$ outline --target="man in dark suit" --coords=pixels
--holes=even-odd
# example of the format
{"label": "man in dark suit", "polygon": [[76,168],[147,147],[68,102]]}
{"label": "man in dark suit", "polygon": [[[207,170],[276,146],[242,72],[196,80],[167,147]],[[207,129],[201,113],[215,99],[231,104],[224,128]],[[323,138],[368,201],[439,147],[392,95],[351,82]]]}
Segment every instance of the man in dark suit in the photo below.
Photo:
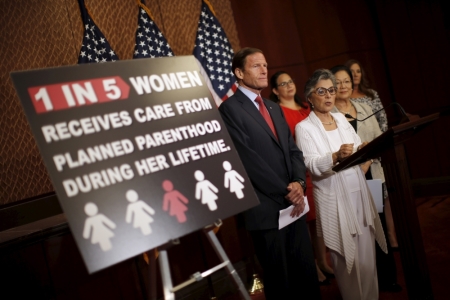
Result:
{"label": "man in dark suit", "polygon": [[260,98],[260,91],[268,85],[267,63],[261,50],[253,48],[242,48],[233,58],[232,69],[239,83],[239,87],[235,94],[221,104],[219,110],[254,188],[260,201],[259,205],[244,212],[245,225],[252,238],[256,254],[263,268],[266,299],[320,299],[320,293],[312,248],[305,220],[305,216],[278,231],[279,211],[294,204],[292,215],[298,216],[304,210],[305,166],[302,153],[295,144],[279,104]]}

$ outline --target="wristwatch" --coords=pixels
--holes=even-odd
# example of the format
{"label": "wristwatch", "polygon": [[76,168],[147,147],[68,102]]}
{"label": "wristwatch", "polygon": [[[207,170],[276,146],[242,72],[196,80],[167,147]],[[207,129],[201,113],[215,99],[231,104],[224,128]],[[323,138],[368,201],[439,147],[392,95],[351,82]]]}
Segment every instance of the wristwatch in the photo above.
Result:
{"label": "wristwatch", "polygon": [[302,187],[305,192],[306,190],[306,183],[302,180],[300,179],[295,181],[298,182]]}

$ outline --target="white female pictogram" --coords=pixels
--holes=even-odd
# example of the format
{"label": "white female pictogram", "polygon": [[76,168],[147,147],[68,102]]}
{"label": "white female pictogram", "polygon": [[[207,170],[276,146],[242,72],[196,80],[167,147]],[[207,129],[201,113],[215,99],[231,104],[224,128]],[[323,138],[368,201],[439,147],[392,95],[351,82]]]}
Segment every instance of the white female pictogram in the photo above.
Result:
{"label": "white female pictogram", "polygon": [[98,214],[98,207],[93,203],[90,202],[85,205],[84,209],[85,213],[89,216],[85,221],[83,233],[83,237],[90,240],[93,245],[98,243],[103,251],[109,251],[112,247],[110,240],[114,235],[113,231],[109,230],[116,227],[115,223],[113,222],[103,214]]}
{"label": "white female pictogram", "polygon": [[225,188],[229,188],[231,193],[235,193],[238,199],[242,199],[244,196],[243,192],[244,186],[242,183],[244,182],[244,179],[237,171],[233,170],[231,165],[228,161],[224,161],[223,163],[223,167],[226,172],[225,173],[224,180],[224,184]]}
{"label": "white female pictogram", "polygon": [[170,216],[176,216],[179,223],[183,223],[186,221],[186,217],[185,213],[188,209],[186,205],[189,202],[187,198],[178,191],[173,189],[173,185],[171,181],[165,180],[162,185],[163,189],[167,192],[164,194],[163,205],[163,210],[165,211],[169,210]]}
{"label": "white female pictogram", "polygon": [[145,235],[151,234],[153,232],[149,224],[153,222],[153,218],[150,216],[155,214],[154,210],[142,200],[138,200],[139,197],[136,191],[132,190],[128,190],[126,193],[126,198],[130,203],[127,208],[126,217],[126,222],[129,223],[133,222],[133,227],[136,228],[140,227],[142,234]]}
{"label": "white female pictogram", "polygon": [[196,185],[195,198],[202,201],[200,202],[203,204],[207,204],[209,209],[213,211],[217,209],[217,206],[216,201],[218,198],[216,194],[218,190],[210,181],[206,180],[204,175],[202,171],[198,170],[196,171],[195,171],[194,175],[198,182]]}

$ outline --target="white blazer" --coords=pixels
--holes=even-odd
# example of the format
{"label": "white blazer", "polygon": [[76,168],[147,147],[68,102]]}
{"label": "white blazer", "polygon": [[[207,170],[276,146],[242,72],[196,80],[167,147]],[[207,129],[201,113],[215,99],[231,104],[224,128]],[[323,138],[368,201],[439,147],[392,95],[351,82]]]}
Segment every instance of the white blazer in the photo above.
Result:
{"label": "white blazer", "polygon": [[[303,151],[305,163],[312,176],[314,200],[316,205],[317,235],[323,236],[326,246],[342,255],[346,259],[347,270],[350,274],[353,265],[356,247],[352,235],[361,234],[360,227],[350,201],[350,196],[343,172],[333,172],[332,152],[325,129],[313,111],[306,119],[296,125],[295,130],[297,146]],[[375,238],[383,251],[387,253],[386,241],[378,214],[364,176],[359,166],[353,166],[360,180],[364,214],[368,225],[374,229]],[[331,113],[335,120],[340,135],[344,143],[354,143],[354,152],[361,143],[361,139],[356,133],[351,125],[341,113]]]}

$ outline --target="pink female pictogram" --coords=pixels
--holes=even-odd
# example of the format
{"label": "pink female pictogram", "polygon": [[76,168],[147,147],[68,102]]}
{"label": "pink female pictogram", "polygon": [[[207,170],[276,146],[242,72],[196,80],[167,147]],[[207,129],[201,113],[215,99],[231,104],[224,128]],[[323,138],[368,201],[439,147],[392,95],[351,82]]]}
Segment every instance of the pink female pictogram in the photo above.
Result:
{"label": "pink female pictogram", "polygon": [[163,189],[167,192],[164,194],[163,205],[163,210],[165,211],[169,210],[169,216],[176,216],[179,223],[184,223],[187,219],[185,213],[188,209],[186,205],[189,202],[188,199],[177,190],[173,190],[173,184],[170,180],[165,180],[162,184]]}

